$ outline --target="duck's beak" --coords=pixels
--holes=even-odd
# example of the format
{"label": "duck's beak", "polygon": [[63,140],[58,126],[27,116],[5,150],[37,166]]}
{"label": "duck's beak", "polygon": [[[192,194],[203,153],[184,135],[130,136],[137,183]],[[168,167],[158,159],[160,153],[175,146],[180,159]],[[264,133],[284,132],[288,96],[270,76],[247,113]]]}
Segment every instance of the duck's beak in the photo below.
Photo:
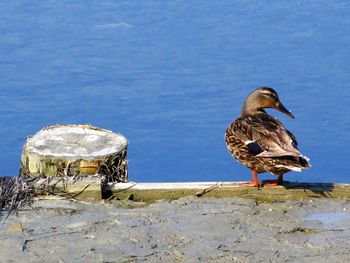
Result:
{"label": "duck's beak", "polygon": [[288,110],[286,109],[284,105],[280,102],[279,102],[277,107],[276,108],[277,110],[283,113],[292,118],[295,118],[293,114]]}

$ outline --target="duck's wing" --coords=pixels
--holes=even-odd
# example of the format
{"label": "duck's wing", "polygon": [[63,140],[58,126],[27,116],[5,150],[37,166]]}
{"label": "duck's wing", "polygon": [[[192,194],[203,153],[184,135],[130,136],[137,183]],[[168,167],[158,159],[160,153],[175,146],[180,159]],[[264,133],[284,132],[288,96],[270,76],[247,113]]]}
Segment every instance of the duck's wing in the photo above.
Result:
{"label": "duck's wing", "polygon": [[257,157],[272,157],[289,156],[304,157],[297,149],[297,142],[295,136],[283,126],[284,125],[275,118],[268,115],[252,115],[240,119],[239,127],[240,126],[239,138],[247,145],[250,152]]}

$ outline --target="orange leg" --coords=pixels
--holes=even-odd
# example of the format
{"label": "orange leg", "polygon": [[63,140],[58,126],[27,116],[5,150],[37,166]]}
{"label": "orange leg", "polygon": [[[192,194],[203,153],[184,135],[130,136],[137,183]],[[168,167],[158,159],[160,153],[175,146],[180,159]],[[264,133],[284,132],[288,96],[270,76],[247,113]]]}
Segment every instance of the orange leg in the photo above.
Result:
{"label": "orange leg", "polygon": [[259,181],[257,172],[255,170],[251,170],[253,177],[253,181],[249,181],[246,183],[241,184],[248,187],[258,187],[262,184]]}
{"label": "orange leg", "polygon": [[263,186],[277,186],[283,184],[283,175],[278,176],[278,179],[274,180],[267,180],[265,181],[264,179],[263,184]]}

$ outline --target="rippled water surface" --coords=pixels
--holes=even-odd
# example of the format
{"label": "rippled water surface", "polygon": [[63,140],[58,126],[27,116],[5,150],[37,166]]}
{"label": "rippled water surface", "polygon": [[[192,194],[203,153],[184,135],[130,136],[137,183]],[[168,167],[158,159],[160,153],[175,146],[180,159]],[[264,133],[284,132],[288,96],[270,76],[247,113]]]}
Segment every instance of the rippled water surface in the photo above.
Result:
{"label": "rippled water surface", "polygon": [[350,4],[345,1],[292,1],[278,3],[274,1],[193,1],[53,1],[8,1],[0,3],[0,123],[0,175],[18,175],[20,155],[26,136],[34,134],[44,126],[59,123],[87,123],[123,133],[129,139],[129,174],[132,181],[222,181],[245,180],[250,178],[249,170],[233,160],[226,148],[223,138],[226,127],[239,115],[244,98],[251,90],[264,85],[273,87],[278,91],[282,101],[297,117],[293,120],[275,111],[268,111],[276,116],[297,136],[301,151],[311,159],[313,167],[301,173],[289,173],[285,179],[295,181],[350,182],[347,166],[349,162],[350,94]]}

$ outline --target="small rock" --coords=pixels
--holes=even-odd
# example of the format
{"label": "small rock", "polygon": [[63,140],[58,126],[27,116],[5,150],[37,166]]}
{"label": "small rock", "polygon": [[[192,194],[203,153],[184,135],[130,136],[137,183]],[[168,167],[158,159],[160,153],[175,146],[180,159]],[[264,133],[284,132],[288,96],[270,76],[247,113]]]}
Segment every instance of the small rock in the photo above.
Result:
{"label": "small rock", "polygon": [[18,233],[23,232],[23,228],[21,223],[15,223],[11,225],[6,231],[8,233]]}
{"label": "small rock", "polygon": [[153,249],[157,248],[158,245],[155,243],[151,244],[150,248],[151,246],[151,249]]}
{"label": "small rock", "polygon": [[139,243],[139,240],[133,238],[129,238],[131,239],[129,240],[135,244]]}

